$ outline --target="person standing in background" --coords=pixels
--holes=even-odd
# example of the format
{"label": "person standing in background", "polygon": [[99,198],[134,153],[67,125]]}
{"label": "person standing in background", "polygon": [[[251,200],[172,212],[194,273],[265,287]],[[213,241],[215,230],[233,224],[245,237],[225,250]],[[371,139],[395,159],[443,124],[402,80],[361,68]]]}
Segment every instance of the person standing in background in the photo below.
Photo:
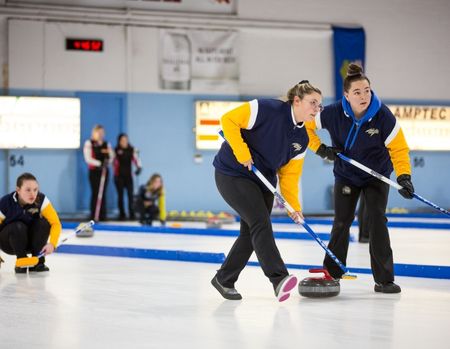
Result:
{"label": "person standing in background", "polygon": [[129,219],[134,221],[135,217],[133,200],[134,186],[132,174],[132,163],[136,166],[135,174],[138,175],[142,172],[142,167],[140,159],[139,159],[137,150],[130,143],[127,134],[121,133],[118,137],[116,146],[114,150],[114,159],[113,163],[114,181],[117,190],[118,196],[119,220],[125,220],[126,218],[124,206],[124,189],[127,191]]}
{"label": "person standing in background", "polygon": [[[106,192],[109,175],[109,171],[108,166],[113,158],[113,151],[111,146],[108,142],[104,140],[105,136],[105,131],[102,125],[95,125],[92,130],[90,139],[85,141],[83,149],[84,158],[89,170],[89,180],[91,189],[90,212],[90,219],[106,220]],[[100,212],[99,217],[95,217],[96,207],[99,199],[99,193],[102,194],[100,206]],[[103,188],[99,188],[102,181],[102,172],[104,176]]]}

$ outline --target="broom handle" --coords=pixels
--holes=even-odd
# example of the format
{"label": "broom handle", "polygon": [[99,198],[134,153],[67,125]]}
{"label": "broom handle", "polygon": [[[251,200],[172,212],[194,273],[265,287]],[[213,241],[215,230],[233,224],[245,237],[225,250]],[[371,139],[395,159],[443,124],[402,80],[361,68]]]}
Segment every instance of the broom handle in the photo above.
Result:
{"label": "broom handle", "polygon": [[[90,221],[77,228],[77,229],[62,240],[61,241],[58,245],[58,247],[62,245],[64,243],[70,238],[75,235],[76,235],[82,231],[94,225],[95,224],[94,220],[90,220]],[[45,253],[41,253],[36,257],[39,258],[45,256]]]}
{"label": "broom handle", "polygon": [[[402,186],[386,177],[375,171],[358,162],[357,161],[347,157],[341,153],[337,153],[337,156],[343,160],[351,164],[365,172],[375,177],[393,187],[399,190],[403,188]],[[430,206],[444,214],[450,216],[450,212],[447,210],[437,205],[417,194],[413,192],[413,197],[426,204]]]}

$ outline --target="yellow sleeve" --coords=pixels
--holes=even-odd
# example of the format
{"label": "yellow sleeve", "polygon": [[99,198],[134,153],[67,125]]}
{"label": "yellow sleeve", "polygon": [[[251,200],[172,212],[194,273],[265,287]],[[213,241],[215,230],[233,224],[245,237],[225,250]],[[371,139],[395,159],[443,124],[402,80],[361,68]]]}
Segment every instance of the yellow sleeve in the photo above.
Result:
{"label": "yellow sleeve", "polygon": [[411,169],[409,153],[409,148],[403,133],[402,129],[400,128],[396,136],[386,146],[389,152],[391,160],[393,164],[395,173],[397,177],[402,174],[411,174]]}
{"label": "yellow sleeve", "polygon": [[311,121],[305,122],[305,124],[306,130],[309,137],[309,142],[308,146],[312,151],[316,152],[322,142],[321,142],[320,138],[316,133],[316,129],[317,129],[315,121]]}
{"label": "yellow sleeve", "polygon": [[279,181],[281,193],[285,200],[293,207],[295,211],[301,211],[301,207],[299,199],[299,181],[302,174],[302,170],[304,161],[304,157],[300,159],[292,159],[285,165],[278,170]]}
{"label": "yellow sleeve", "polygon": [[162,221],[166,221],[167,212],[166,211],[165,193],[165,191],[163,190],[160,197],[159,198],[159,208],[160,212],[159,215],[159,219]]}
{"label": "yellow sleeve", "polygon": [[229,143],[238,162],[243,163],[251,159],[250,151],[247,145],[242,138],[240,130],[248,127],[251,115],[251,109],[250,104],[251,103],[247,102],[228,112],[222,116],[221,121],[222,126],[225,138]]}
{"label": "yellow sleeve", "polygon": [[49,222],[50,226],[50,236],[49,241],[56,249],[58,242],[59,238],[62,228],[59,218],[56,212],[51,203],[48,203],[45,208],[41,211],[42,216]]}

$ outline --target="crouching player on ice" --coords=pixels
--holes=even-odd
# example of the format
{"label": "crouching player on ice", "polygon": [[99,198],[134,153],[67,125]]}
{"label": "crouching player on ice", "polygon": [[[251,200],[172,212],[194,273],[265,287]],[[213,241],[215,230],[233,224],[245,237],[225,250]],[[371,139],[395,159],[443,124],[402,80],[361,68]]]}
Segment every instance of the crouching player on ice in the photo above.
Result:
{"label": "crouching player on ice", "polygon": [[[16,186],[16,190],[0,199],[0,249],[6,253],[17,257],[15,273],[26,273],[28,266],[30,272],[40,272],[49,271],[49,269],[45,264],[45,256],[54,252],[62,229],[58,215],[49,200],[43,193],[39,192],[39,185],[34,175],[30,173],[24,173],[17,178]],[[39,261],[30,264],[30,260]],[[34,257],[28,258],[29,252]]]}

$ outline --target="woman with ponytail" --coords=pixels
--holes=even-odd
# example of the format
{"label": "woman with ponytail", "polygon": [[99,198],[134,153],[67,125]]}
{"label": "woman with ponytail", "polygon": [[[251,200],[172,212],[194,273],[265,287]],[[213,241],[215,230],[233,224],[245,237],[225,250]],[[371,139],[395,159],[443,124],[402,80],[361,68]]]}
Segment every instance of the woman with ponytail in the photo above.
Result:
{"label": "woman with ponytail", "polygon": [[274,240],[270,217],[274,196],[251,170],[253,164],[275,187],[278,175],[282,195],[296,211],[292,218],[299,221],[302,217],[298,187],[309,139],[304,126],[304,122],[310,120],[320,111],[322,98],[320,90],[313,86],[307,81],[302,81],[288,91],[286,101],[274,99],[256,99],[245,103],[224,115],[221,120],[224,135],[226,139],[214,160],[216,186],[223,199],[240,215],[240,234],[230,251],[226,259],[211,282],[225,299],[238,300],[242,298],[235,288],[235,284],[241,272],[246,265],[252,253],[255,253],[264,272],[272,284],[276,296],[280,302],[286,300],[297,283],[296,277],[289,274]]}
{"label": "woman with ponytail", "polygon": [[[400,287],[394,283],[393,258],[385,214],[389,190],[389,185],[343,161],[336,154],[341,153],[388,177],[394,169],[397,176],[397,181],[403,187],[399,194],[411,200],[414,189],[411,180],[411,170],[408,147],[403,133],[398,122],[387,106],[383,104],[371,88],[370,82],[359,65],[350,64],[344,83],[344,97],[339,101],[325,107],[323,111],[316,116],[315,120],[306,124],[310,140],[309,147],[318,155],[327,160],[334,161],[334,174],[335,178],[334,193],[335,218],[328,247],[345,265],[349,244],[349,229],[354,219],[357,202],[361,192],[364,198],[368,220],[370,256],[373,276],[375,281],[374,292],[391,293],[401,293]],[[341,278],[342,270],[326,255],[324,265],[334,278]],[[331,136],[332,146],[324,145],[314,130],[326,129]]]}

